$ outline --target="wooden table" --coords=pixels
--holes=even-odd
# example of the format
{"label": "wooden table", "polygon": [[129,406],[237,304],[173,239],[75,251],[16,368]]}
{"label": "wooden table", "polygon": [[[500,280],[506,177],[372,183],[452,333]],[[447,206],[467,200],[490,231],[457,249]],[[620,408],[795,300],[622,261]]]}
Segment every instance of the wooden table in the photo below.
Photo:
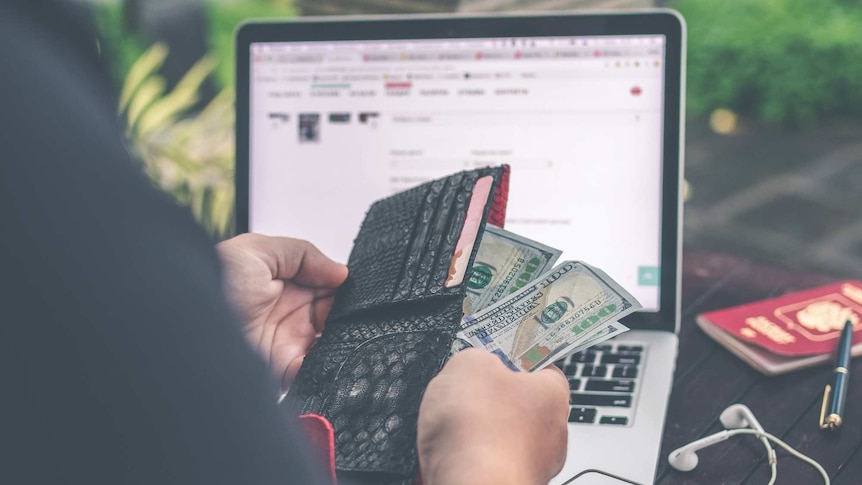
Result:
{"label": "wooden table", "polygon": [[[667,454],[681,445],[723,429],[718,418],[723,409],[734,403],[743,403],[750,407],[764,428],[801,452],[817,460],[827,471],[836,485],[862,484],[862,359],[856,359],[851,368],[844,427],[833,433],[821,431],[817,425],[824,386],[832,378],[832,365],[825,365],[775,377],[767,377],[752,369],[704,334],[695,324],[695,318],[700,313],[834,282],[838,278],[783,270],[756,264],[736,257],[691,251],[685,251],[683,272],[682,317],[679,354],[666,423],[656,484],[767,484],[770,474],[762,444],[753,437],[737,437],[697,452],[700,462],[695,470],[685,473],[677,471],[667,464]],[[822,484],[821,476],[807,464],[778,450],[778,484]]]}

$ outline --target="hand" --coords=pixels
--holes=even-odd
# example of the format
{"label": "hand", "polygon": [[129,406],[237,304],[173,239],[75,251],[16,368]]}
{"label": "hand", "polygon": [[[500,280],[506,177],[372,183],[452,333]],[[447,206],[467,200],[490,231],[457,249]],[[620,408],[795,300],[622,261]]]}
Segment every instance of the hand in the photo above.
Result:
{"label": "hand", "polygon": [[217,249],[224,264],[227,295],[242,319],[244,332],[250,343],[270,365],[283,389],[287,388],[296,376],[304,356],[322,332],[325,319],[331,307],[335,289],[343,283],[347,276],[347,267],[334,262],[325,256],[312,244],[301,240],[250,234],[244,234],[218,244]]}
{"label": "hand", "polygon": [[456,354],[429,384],[420,406],[418,425],[418,446],[420,465],[424,485],[495,484],[544,485],[563,468],[566,455],[569,389],[566,377],[554,365],[535,373],[520,373],[511,371],[494,355],[480,350],[468,349]]}

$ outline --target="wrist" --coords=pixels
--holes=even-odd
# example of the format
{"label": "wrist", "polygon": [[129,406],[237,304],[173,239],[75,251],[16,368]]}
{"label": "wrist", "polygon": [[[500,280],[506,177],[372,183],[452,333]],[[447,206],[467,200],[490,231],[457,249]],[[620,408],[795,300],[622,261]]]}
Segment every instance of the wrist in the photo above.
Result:
{"label": "wrist", "polygon": [[529,463],[524,463],[523,457],[508,457],[500,453],[500,448],[481,450],[471,446],[471,450],[453,450],[445,456],[439,456],[435,459],[421,460],[421,472],[424,485],[546,485],[546,481],[542,481],[533,470]]}

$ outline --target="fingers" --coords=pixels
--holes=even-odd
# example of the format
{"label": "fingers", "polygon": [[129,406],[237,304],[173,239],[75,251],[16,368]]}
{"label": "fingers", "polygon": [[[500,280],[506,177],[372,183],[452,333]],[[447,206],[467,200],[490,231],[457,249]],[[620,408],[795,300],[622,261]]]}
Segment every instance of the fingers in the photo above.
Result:
{"label": "fingers", "polygon": [[496,355],[477,349],[468,349],[458,353],[449,360],[439,374],[429,383],[420,406],[417,441],[423,477],[429,483],[474,483],[464,480],[464,470],[469,470],[471,478],[478,474],[489,477],[488,483],[498,483],[502,477],[508,483],[546,483],[561,470],[565,462],[567,442],[567,423],[569,395],[567,379],[558,368],[549,368],[533,373],[511,371]]}
{"label": "fingers", "polygon": [[548,418],[552,424],[548,428],[548,432],[545,436],[547,443],[552,443],[549,459],[553,458],[550,467],[552,477],[561,471],[565,463],[568,443],[567,439],[568,429],[566,425],[568,420],[570,394],[568,381],[564,373],[553,364],[531,375],[545,393]]}
{"label": "fingers", "polygon": [[511,372],[511,370],[495,355],[487,351],[476,348],[467,348],[455,354],[448,362],[457,366],[479,366],[482,368],[495,370],[504,369]]}
{"label": "fingers", "polygon": [[248,248],[252,251],[267,264],[274,279],[291,280],[303,286],[321,288],[336,288],[342,284],[348,275],[347,267],[330,259],[312,244],[303,240],[280,237],[271,237],[254,234],[242,235]]}
{"label": "fingers", "polygon": [[319,289],[315,291],[315,298],[312,303],[311,316],[311,322],[318,335],[322,333],[324,328],[324,324],[333,304],[335,290],[331,289]]}
{"label": "fingers", "polygon": [[282,390],[287,390],[295,379],[304,360],[304,355],[298,357],[291,361],[289,365],[286,368],[282,376],[281,386]]}
{"label": "fingers", "polygon": [[501,361],[488,352],[473,348],[467,348],[457,353],[448,360],[444,368],[451,368],[474,365],[488,365],[494,361],[498,362],[501,365],[503,365]]}
{"label": "fingers", "polygon": [[543,369],[532,374],[535,378],[538,381],[551,392],[561,397],[565,402],[567,408],[569,397],[569,388],[568,381],[564,373],[559,368],[554,365],[549,365]]}
{"label": "fingers", "polygon": [[477,349],[467,349],[458,353],[449,360],[441,373],[445,378],[448,373],[454,376],[468,374],[475,376],[480,375],[493,375],[497,374],[504,379],[515,379],[521,382],[524,387],[529,389],[529,393],[539,398],[544,399],[552,406],[552,411],[557,419],[567,420],[568,415],[569,391],[568,381],[563,372],[553,364],[535,373],[512,372],[496,355]]}

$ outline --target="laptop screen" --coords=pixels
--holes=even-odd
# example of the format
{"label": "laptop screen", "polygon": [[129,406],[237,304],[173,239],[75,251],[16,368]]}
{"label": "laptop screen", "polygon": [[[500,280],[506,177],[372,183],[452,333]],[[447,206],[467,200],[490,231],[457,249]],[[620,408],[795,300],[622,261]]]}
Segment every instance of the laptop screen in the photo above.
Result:
{"label": "laptop screen", "polygon": [[491,165],[510,164],[511,174],[506,229],[563,250],[562,259],[576,259],[600,267],[632,293],[649,310],[658,310],[660,301],[663,108],[665,37],[659,35],[301,42],[254,42],[249,45],[249,117],[248,230],[307,239],[336,260],[345,262],[366,210],[378,198],[457,171]]}

